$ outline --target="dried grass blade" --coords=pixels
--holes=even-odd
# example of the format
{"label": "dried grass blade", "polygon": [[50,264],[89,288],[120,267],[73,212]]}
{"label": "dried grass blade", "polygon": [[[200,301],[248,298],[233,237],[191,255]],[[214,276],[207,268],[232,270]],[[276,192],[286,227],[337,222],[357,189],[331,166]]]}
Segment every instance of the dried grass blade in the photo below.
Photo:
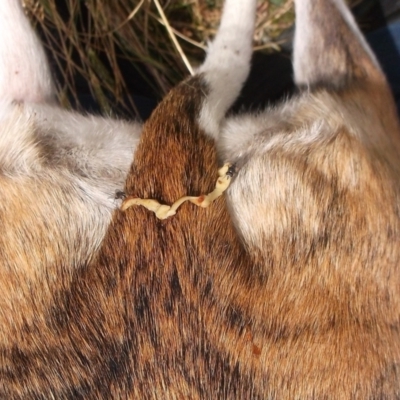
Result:
{"label": "dried grass blade", "polygon": [[163,21],[169,35],[174,45],[186,67],[191,75],[193,75],[193,69],[186,56],[178,42],[175,35],[163,10],[158,0],[153,0],[156,6],[161,18]]}

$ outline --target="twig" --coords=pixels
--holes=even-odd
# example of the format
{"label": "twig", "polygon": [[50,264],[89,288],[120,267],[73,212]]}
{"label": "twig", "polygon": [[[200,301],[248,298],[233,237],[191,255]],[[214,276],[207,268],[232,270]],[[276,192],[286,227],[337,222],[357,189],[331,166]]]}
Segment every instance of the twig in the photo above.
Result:
{"label": "twig", "polygon": [[133,18],[137,13],[140,9],[144,3],[145,0],[141,0],[140,2],[129,15],[120,25],[110,31],[104,34],[107,35],[113,33],[114,33],[121,28]]}
{"label": "twig", "polygon": [[[173,33],[178,37],[192,45],[205,51],[207,48],[206,46],[197,41],[191,39],[185,35],[181,33],[175,29],[171,27]],[[161,18],[156,18],[157,21],[161,24],[165,26],[166,26],[164,20],[160,19]]]}
{"label": "twig", "polygon": [[158,0],[154,0],[155,6],[156,4],[157,9],[171,39],[183,61],[190,74],[192,75],[194,74],[193,69],[182,49],[178,42],[174,33]]}

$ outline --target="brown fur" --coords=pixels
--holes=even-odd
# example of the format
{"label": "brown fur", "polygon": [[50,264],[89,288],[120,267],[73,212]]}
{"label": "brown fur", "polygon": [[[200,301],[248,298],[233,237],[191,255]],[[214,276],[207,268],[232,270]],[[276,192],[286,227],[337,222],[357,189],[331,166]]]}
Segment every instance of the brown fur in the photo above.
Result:
{"label": "brown fur", "polygon": [[[2,383],[8,390],[1,393],[4,398],[67,398],[322,398],[398,398],[400,389],[399,286],[398,262],[400,258],[398,194],[398,174],[374,147],[355,140],[343,126],[326,142],[290,151],[278,146],[262,158],[265,184],[275,188],[253,205],[254,232],[261,232],[256,242],[244,238],[251,256],[245,254],[234,230],[222,198],[206,210],[185,203],[173,219],[160,221],[142,206],[117,213],[97,262],[75,272],[70,287],[62,280],[43,319],[24,326],[18,346],[2,354],[10,368]],[[199,131],[194,120],[202,84],[195,78],[179,86],[163,102],[146,125],[127,184],[127,192],[169,203],[185,193],[198,194],[212,190],[218,166],[213,143]],[[249,167],[239,171],[237,180],[247,180],[241,173],[252,173]],[[311,104],[302,113],[306,121],[313,112]],[[267,230],[261,221],[272,221]],[[355,98],[357,92],[342,94]],[[257,199],[257,193],[244,194]],[[258,169],[260,160],[253,156]]]}
{"label": "brown fur", "polygon": [[[9,365],[10,372],[5,375],[3,396],[8,398],[45,397],[65,398],[71,395],[84,398],[168,398],[183,397],[198,398],[210,393],[220,396],[257,393],[252,386],[251,369],[242,376],[238,361],[247,355],[258,360],[261,351],[252,340],[250,322],[232,302],[231,286],[243,282],[250,291],[257,276],[252,276],[249,264],[244,261],[244,252],[237,238],[222,198],[207,209],[200,209],[191,204],[184,204],[172,220],[160,221],[146,210],[139,207],[116,215],[97,263],[77,270],[71,280],[61,279],[52,285],[54,304],[37,310],[44,320],[28,321],[21,331],[22,338],[30,338],[26,344],[22,341],[3,353],[3,365]],[[127,192],[134,190],[144,197],[153,197],[169,203],[187,191],[200,194],[211,190],[215,183],[217,168],[216,153],[213,143],[202,134],[196,126],[200,93],[205,89],[197,78],[180,85],[162,103],[145,126],[143,136],[127,185]],[[232,338],[238,349],[229,357]],[[231,329],[234,337],[227,335]]]}
{"label": "brown fur", "polygon": [[[142,206],[116,212],[97,259],[65,272],[61,263],[46,271],[32,269],[24,256],[20,271],[2,271],[0,286],[4,296],[0,299],[0,397],[7,399],[98,399],[102,398],[131,399],[232,399],[391,399],[400,398],[400,165],[400,133],[391,95],[381,75],[376,79],[362,74],[336,89],[320,87],[291,100],[289,112],[279,111],[274,129],[252,137],[235,160],[239,168],[227,197],[219,198],[208,210],[185,203],[175,216],[162,222]],[[165,98],[146,124],[126,185],[126,194],[156,199],[168,205],[183,195],[207,193],[214,188],[218,167],[216,145],[198,128],[197,117],[208,88],[199,75],[182,83]],[[17,191],[11,221],[1,214],[6,233],[24,219],[25,198]],[[16,253],[2,246],[5,257],[18,257],[26,250],[21,242]],[[32,256],[52,258],[57,249],[37,246],[43,253]],[[54,200],[49,190],[42,193],[41,204]],[[309,139],[316,123],[322,124],[317,136]],[[33,232],[32,243],[42,243]]]}
{"label": "brown fur", "polygon": [[[398,398],[400,394],[400,338],[399,334],[400,286],[399,264],[400,256],[399,170],[396,146],[390,149],[384,137],[379,143],[364,142],[357,139],[347,126],[334,122],[341,113],[350,111],[355,100],[359,106],[371,102],[364,97],[370,88],[352,88],[338,96],[320,92],[312,96],[293,121],[287,121],[289,135],[310,123],[310,118],[317,110],[318,116],[337,128],[313,143],[290,142],[293,138],[282,141],[263,154],[254,153],[237,178],[243,182],[242,187],[230,195],[235,199],[234,215],[245,215],[245,219],[253,222],[250,229],[243,229],[244,223],[238,222],[250,252],[263,266],[263,273],[269,277],[264,284],[252,287],[251,296],[243,292],[237,301],[243,305],[249,296],[249,307],[253,322],[259,320],[259,331],[253,331],[254,341],[263,344],[259,372],[266,371],[271,383],[268,393],[275,393],[276,398],[354,398],[365,399]],[[259,181],[257,186],[248,186],[248,192],[243,191],[244,183],[250,181],[255,175]],[[325,107],[314,108],[322,98]],[[260,196],[259,187],[265,187],[265,194]]]}

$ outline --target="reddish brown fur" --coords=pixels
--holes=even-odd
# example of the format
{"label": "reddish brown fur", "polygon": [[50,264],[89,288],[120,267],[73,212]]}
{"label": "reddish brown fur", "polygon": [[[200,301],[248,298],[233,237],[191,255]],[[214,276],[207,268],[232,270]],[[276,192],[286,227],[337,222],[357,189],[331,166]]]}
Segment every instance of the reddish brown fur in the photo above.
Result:
{"label": "reddish brown fur", "polygon": [[[57,285],[53,282],[52,305],[46,303],[34,311],[41,319],[28,319],[25,328],[19,326],[20,340],[17,347],[10,330],[6,348],[2,352],[2,365],[7,367],[0,389],[0,394],[6,398],[49,397],[51,393],[58,399],[72,395],[77,398],[101,398],[109,394],[113,399],[130,395],[134,398],[166,398],[170,395],[198,397],[201,393],[224,394],[239,390],[249,394],[252,389],[249,371],[238,381],[237,359],[243,352],[252,355],[255,347],[245,338],[249,319],[236,316],[235,308],[230,309],[229,286],[235,281],[247,282],[247,290],[251,289],[251,269],[241,268],[244,251],[240,246],[221,197],[207,210],[186,203],[172,220],[159,221],[145,209],[140,207],[117,213],[97,263],[75,270],[71,281],[60,276]],[[183,84],[165,99],[146,126],[127,185],[127,194],[133,189],[143,197],[154,197],[168,204],[185,193],[198,194],[212,190],[217,176],[216,153],[212,141],[199,132],[195,120],[203,88],[197,79]],[[239,333],[238,354],[231,359],[225,352],[226,342],[224,325],[228,324]],[[227,384],[225,375],[233,373],[232,382]],[[165,109],[176,111],[166,113]]]}
{"label": "reddish brown fur", "polygon": [[[400,397],[400,169],[399,164],[400,134],[392,100],[383,78],[365,81],[359,75],[356,81],[335,92],[321,88],[300,98],[292,114],[278,126],[283,139],[265,152],[263,138],[257,138],[239,162],[239,170],[229,196],[230,213],[222,197],[205,210],[186,202],[170,220],[158,221],[153,214],[140,206],[116,213],[100,253],[94,261],[65,273],[62,262],[45,271],[32,271],[26,257],[20,271],[2,272],[0,286],[4,294],[0,301],[0,397],[6,399],[123,398],[152,399],[199,398],[276,399],[392,399]],[[126,186],[126,192],[170,204],[181,196],[207,193],[214,188],[218,165],[214,143],[201,132],[196,123],[203,94],[208,90],[198,76],[181,84],[166,97],[146,124]],[[25,222],[23,197],[19,192],[13,204],[12,220],[2,216],[5,229],[15,225],[19,218]],[[328,130],[310,143],[295,134],[302,129],[308,132],[316,120],[323,120]],[[5,258],[19,255],[2,245]],[[241,237],[234,230],[232,218],[239,224]],[[33,233],[32,243],[42,243]],[[14,313],[10,321],[7,315],[9,309]],[[42,205],[50,191],[43,193]]]}
{"label": "reddish brown fur", "polygon": [[[239,242],[222,198],[206,210],[186,203],[172,219],[161,221],[143,207],[117,213],[97,262],[75,272],[70,287],[60,287],[54,294],[54,305],[43,314],[44,319],[26,327],[17,348],[6,354],[12,372],[5,374],[3,398],[49,397],[51,392],[56,398],[240,398],[397,398],[400,388],[399,292],[400,278],[397,269],[399,258],[399,210],[390,206],[398,203],[398,173],[379,153],[379,148],[357,141],[344,126],[334,134],[334,140],[307,148],[307,159],[301,146],[291,153],[278,146],[263,158],[266,184],[273,187],[275,195],[285,188],[285,202],[275,203],[262,198],[260,204],[254,203],[254,227],[271,213],[277,222],[263,233],[247,255]],[[156,198],[169,204],[182,195],[208,192],[213,188],[218,169],[214,144],[199,131],[194,120],[202,85],[195,79],[182,84],[165,99],[147,124],[127,184],[127,194],[133,190],[145,198]],[[350,163],[356,165],[357,185],[350,187],[347,173],[337,174],[338,169]],[[300,179],[303,189],[291,190],[296,175]],[[300,200],[301,215],[287,206]],[[358,98],[358,92],[346,92],[343,97]]]}
{"label": "reddish brown fur", "polygon": [[[400,170],[398,162],[400,136],[391,98],[386,86],[365,83],[334,94],[323,91],[317,92],[297,110],[293,119],[285,121],[288,139],[277,143],[264,153],[254,150],[245,168],[239,172],[237,179],[245,183],[257,176],[259,185],[247,185],[247,192],[237,190],[231,196],[235,215],[242,213],[247,221],[252,221],[251,228],[241,230],[250,252],[263,266],[263,272],[268,278],[264,284],[252,287],[251,295],[238,289],[237,302],[243,306],[248,302],[247,314],[260,323],[252,336],[263,346],[259,374],[265,368],[271,381],[269,393],[275,392],[276,398],[398,398],[400,394],[400,337],[399,333],[400,307],[400,276],[398,272],[400,256]],[[306,130],[319,118],[332,126],[331,131],[312,142],[295,141],[295,132],[302,128]],[[363,124],[371,133],[363,138]],[[370,111],[364,121],[358,120],[366,111]],[[265,194],[260,196],[260,187],[265,187]]]}

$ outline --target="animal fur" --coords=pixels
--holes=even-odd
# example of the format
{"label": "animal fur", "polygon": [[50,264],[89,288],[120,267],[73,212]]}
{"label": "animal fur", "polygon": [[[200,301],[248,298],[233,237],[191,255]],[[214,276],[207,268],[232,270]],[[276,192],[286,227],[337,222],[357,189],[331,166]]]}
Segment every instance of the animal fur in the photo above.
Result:
{"label": "animal fur", "polygon": [[[300,94],[275,109],[225,118],[225,113],[237,96],[248,72],[255,7],[254,0],[226,0],[221,26],[204,64],[195,75],[169,93],[144,126],[125,185],[125,193],[170,204],[183,195],[207,193],[214,188],[218,165],[223,161],[235,163],[237,172],[227,194],[205,210],[185,203],[173,218],[162,221],[140,206],[123,211],[116,210],[102,242],[112,206],[88,194],[85,178],[103,194],[115,188],[102,184],[105,176],[97,157],[83,175],[77,136],[69,147],[54,140],[56,131],[68,137],[69,127],[57,123],[58,110],[46,125],[47,105],[8,104],[0,149],[10,146],[15,157],[2,150],[3,164],[1,218],[4,228],[0,236],[2,256],[0,315],[0,397],[10,399],[122,398],[154,399],[199,398],[276,399],[400,399],[400,245],[400,131],[392,97],[378,65],[341,0],[298,0],[294,68]],[[37,135],[53,138],[44,148]],[[21,145],[15,141],[18,132],[23,132]],[[92,210],[105,210],[103,220]],[[115,139],[121,148],[126,137]]]}

